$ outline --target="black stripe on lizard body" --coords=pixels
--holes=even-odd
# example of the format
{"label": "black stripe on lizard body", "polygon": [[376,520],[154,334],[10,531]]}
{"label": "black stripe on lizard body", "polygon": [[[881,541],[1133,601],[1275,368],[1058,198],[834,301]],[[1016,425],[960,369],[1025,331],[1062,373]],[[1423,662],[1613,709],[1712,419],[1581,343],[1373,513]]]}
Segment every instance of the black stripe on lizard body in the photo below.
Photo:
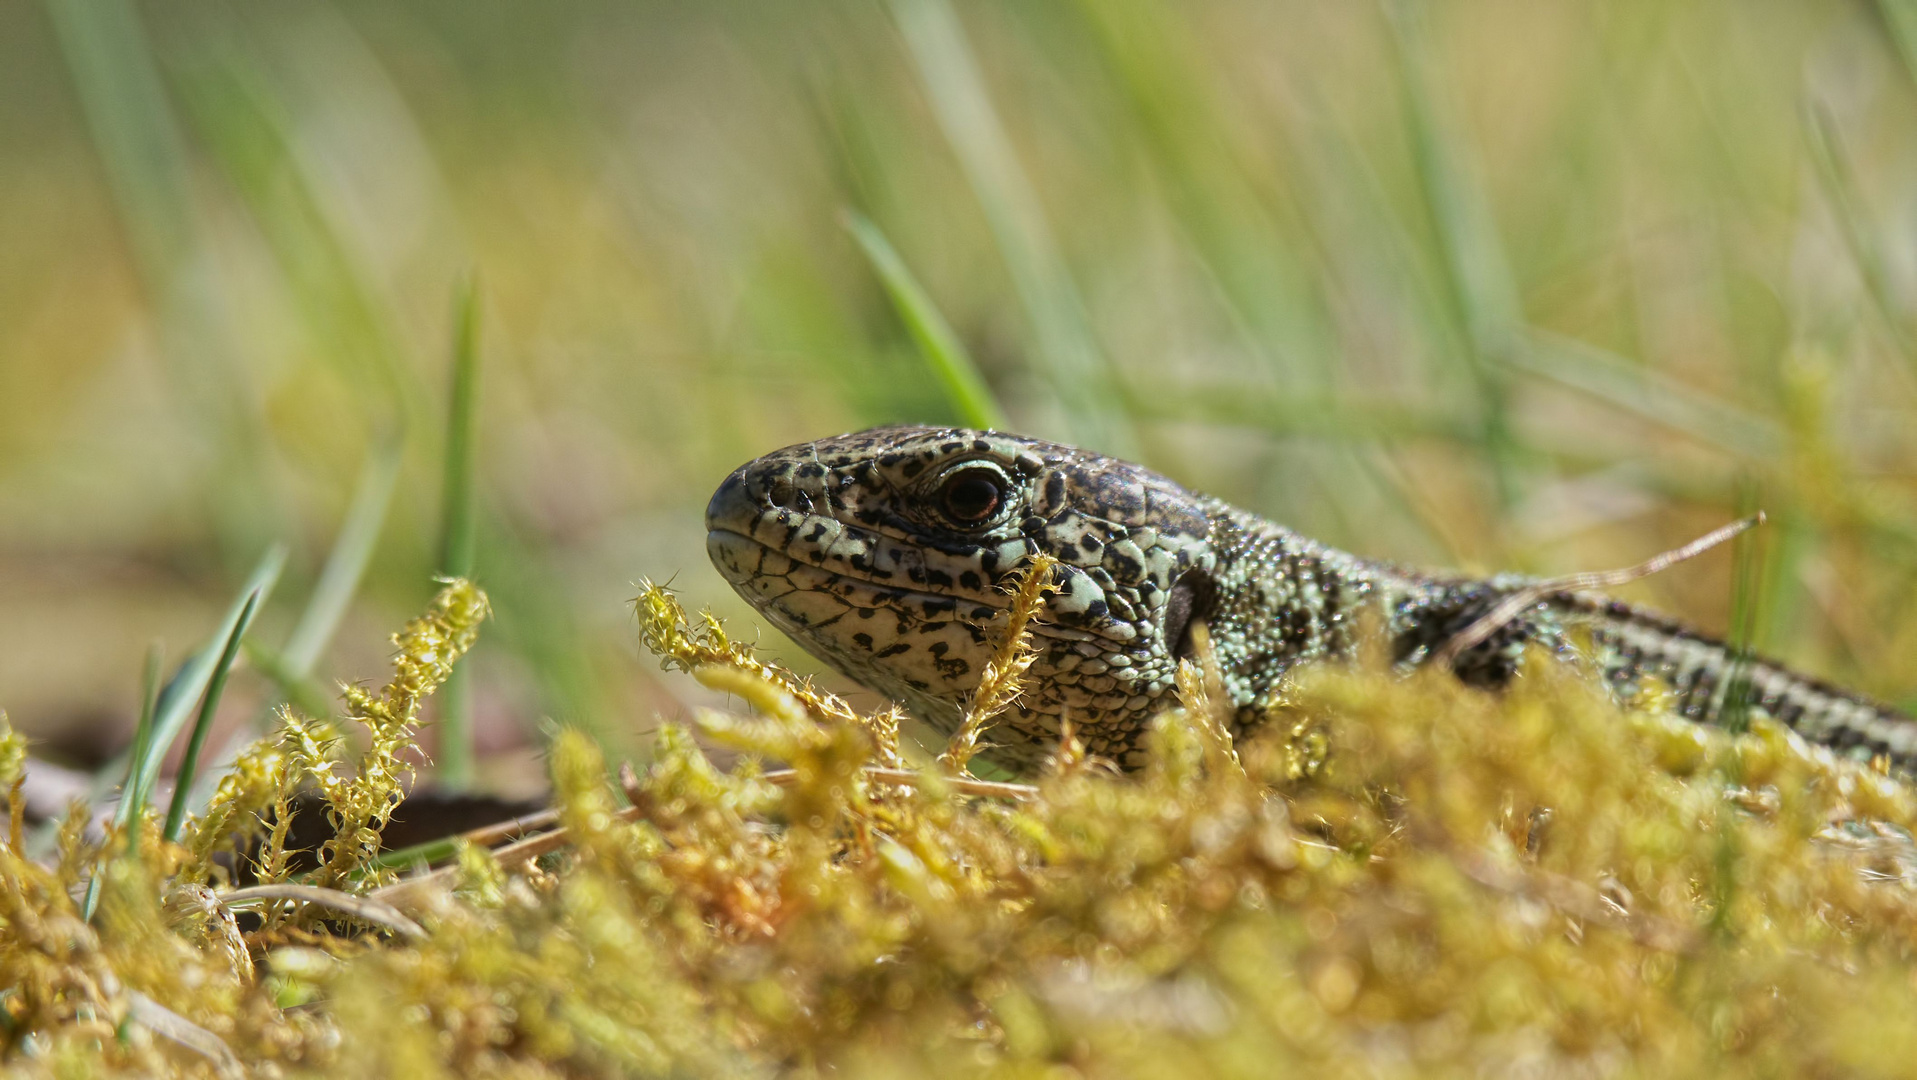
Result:
{"label": "black stripe on lizard body", "polygon": [[[1018,769],[1032,766],[1054,747],[1061,719],[1070,719],[1092,752],[1136,764],[1150,718],[1175,703],[1174,674],[1194,619],[1204,618],[1242,728],[1257,723],[1297,664],[1352,655],[1361,625],[1382,624],[1401,663],[1422,663],[1504,597],[1535,582],[1512,574],[1485,579],[1409,570],[1338,551],[1127,462],[1017,435],[947,428],[888,427],[792,446],[752,461],[726,477],[707,507],[708,551],[715,566],[752,605],[814,655],[870,688],[902,701],[936,729],[955,726],[1008,617],[1005,583],[1037,551],[1058,559],[1055,581],[1033,630],[1038,654],[1020,699],[992,734],[995,760]],[[1592,666],[1614,696],[1626,701],[1659,682],[1678,713],[1703,723],[1719,719],[1735,657],[1728,647],[1662,616],[1587,592],[1550,594],[1452,662],[1455,674],[1468,684],[1496,688],[1515,678],[1525,647],[1536,645]],[[1753,705],[1815,741],[1863,756],[1885,754],[1903,771],[1917,770],[1917,722],[1860,696],[1756,658],[1744,668]]]}

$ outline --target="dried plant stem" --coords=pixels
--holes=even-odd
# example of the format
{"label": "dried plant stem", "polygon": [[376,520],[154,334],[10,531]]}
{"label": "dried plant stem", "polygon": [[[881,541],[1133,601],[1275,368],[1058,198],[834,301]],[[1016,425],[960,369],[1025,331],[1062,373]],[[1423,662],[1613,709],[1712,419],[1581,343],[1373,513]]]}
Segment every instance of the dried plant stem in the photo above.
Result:
{"label": "dried plant stem", "polygon": [[248,887],[217,895],[220,902],[230,909],[257,901],[291,900],[328,907],[367,922],[382,926],[410,939],[423,941],[428,936],[424,928],[388,904],[371,897],[362,897],[336,890],[294,883],[275,883]]}
{"label": "dried plant stem", "polygon": [[1578,573],[1540,581],[1512,592],[1486,613],[1443,644],[1433,658],[1441,665],[1449,665],[1465,652],[1478,645],[1527,609],[1554,594],[1584,590],[1616,587],[1653,575],[1711,549],[1764,522],[1767,517],[1761,512],[1726,525],[1680,547],[1660,554],[1635,566],[1607,571]]}
{"label": "dried plant stem", "polygon": [[[913,786],[938,783],[959,794],[974,796],[1027,800],[1037,797],[1039,789],[1034,785],[981,780],[967,776],[930,777],[921,771],[900,768],[868,767],[859,774],[869,781],[899,786]],[[785,788],[802,782],[797,770],[784,769],[765,773],[758,779]]]}
{"label": "dried plant stem", "polygon": [[218,1035],[190,1021],[138,991],[128,990],[126,994],[129,1017],[157,1034],[202,1055],[213,1062],[220,1076],[244,1076],[249,1074],[240,1060]]}
{"label": "dried plant stem", "polygon": [[[493,856],[502,866],[513,866],[561,849],[571,843],[569,831],[564,827],[529,837],[493,851]],[[415,901],[423,891],[435,887],[445,887],[457,874],[457,866],[448,866],[377,889],[366,896],[387,905]],[[626,807],[614,815],[620,822],[633,822],[643,815],[640,807]]]}

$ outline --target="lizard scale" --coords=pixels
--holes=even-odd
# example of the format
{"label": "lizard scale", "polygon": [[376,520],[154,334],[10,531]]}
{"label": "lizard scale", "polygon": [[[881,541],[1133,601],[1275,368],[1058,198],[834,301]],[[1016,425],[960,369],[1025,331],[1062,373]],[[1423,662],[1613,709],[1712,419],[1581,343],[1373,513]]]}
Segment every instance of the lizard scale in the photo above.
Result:
{"label": "lizard scale", "polygon": [[[732,472],[713,495],[707,510],[708,552],[715,566],[745,599],[810,652],[848,676],[905,704],[936,729],[953,729],[1001,635],[1010,599],[1003,586],[1035,552],[1057,559],[1053,585],[1033,627],[1037,655],[1020,698],[993,733],[996,761],[1028,769],[1056,745],[1061,720],[1070,720],[1091,752],[1137,764],[1150,718],[1175,703],[1175,667],[1192,650],[1191,625],[1204,619],[1241,731],[1259,721],[1296,664],[1353,654],[1362,626],[1383,625],[1400,664],[1422,664],[1504,598],[1536,581],[1513,574],[1484,579],[1402,568],[1333,549],[1128,462],[1010,433],[897,425],[800,444],[765,455]],[[1734,649],[1662,616],[1586,591],[1552,591],[1448,663],[1464,682],[1494,689],[1515,678],[1527,645],[1587,657],[1614,697],[1627,701],[1656,681],[1680,714],[1703,723],[1720,719],[1737,664]],[[1902,771],[1917,769],[1917,722],[1868,699],[1754,657],[1742,669],[1750,704],[1814,741],[1861,756],[1885,755]]]}

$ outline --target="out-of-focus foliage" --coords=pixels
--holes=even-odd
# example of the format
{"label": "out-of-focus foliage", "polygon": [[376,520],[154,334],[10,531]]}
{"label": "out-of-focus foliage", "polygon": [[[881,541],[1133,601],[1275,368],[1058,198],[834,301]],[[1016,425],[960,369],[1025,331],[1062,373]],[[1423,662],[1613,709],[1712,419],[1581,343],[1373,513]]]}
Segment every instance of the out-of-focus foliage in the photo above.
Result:
{"label": "out-of-focus foliage", "polygon": [[[365,642],[415,608],[436,553],[459,282],[478,282],[477,566],[500,614],[472,674],[481,751],[531,739],[539,716],[586,725],[628,754],[645,736],[610,718],[646,714],[681,691],[626,664],[628,582],[668,575],[697,604],[745,612],[703,559],[699,507],[729,468],[776,445],[869,424],[958,418],[920,346],[936,314],[1018,429],[1114,450],[1325,540],[1384,558],[1553,573],[1629,564],[1760,505],[1771,514],[1757,646],[1895,701],[1912,694],[1917,532],[1913,192],[1917,182],[1917,84],[1907,66],[1908,2],[1143,1],[1035,5],[1007,0],[516,4],[344,0],[277,12],[227,0],[38,0],[0,18],[0,523],[0,690],[22,731],[76,748],[125,741],[142,650],[161,634],[179,656],[268,538],[295,545],[258,637],[274,645],[295,621],[374,447],[404,440],[398,494],[342,640]],[[1722,558],[1633,587],[1634,594],[1716,630],[1730,623]],[[301,643],[320,685],[378,662]],[[901,264],[878,269],[844,221],[867,222]],[[481,781],[512,773],[482,752]],[[899,315],[899,280],[922,289]]]}
{"label": "out-of-focus foliage", "polygon": [[[694,716],[705,736],[749,755],[734,772],[718,771],[685,728],[667,726],[652,764],[618,791],[601,752],[578,730],[559,734],[550,759],[565,847],[532,861],[467,846],[448,870],[365,894],[362,902],[403,904],[425,929],[419,941],[348,929],[357,920],[246,930],[217,893],[171,876],[182,852],[152,838],[145,859],[103,859],[69,827],[52,869],[0,846],[0,968],[9,1065],[22,1075],[195,1074],[478,1076],[667,1075],[1217,1076],[1320,1075],[1905,1075],[1917,1017],[1917,798],[1902,784],[1764,724],[1743,737],[1619,710],[1570,668],[1540,655],[1511,694],[1489,695],[1442,677],[1323,668],[1302,679],[1261,738],[1233,750],[1204,708],[1200,668],[1181,679],[1187,705],[1155,724],[1149,765],[1129,776],[1096,765],[1068,742],[1032,785],[983,785],[939,771],[877,766],[897,730],[753,659],[711,622],[692,629],[672,596],[649,586],[640,599],[644,637],[668,663],[737,693],[755,712]],[[91,872],[107,886],[95,925],[80,920],[71,897]],[[421,625],[484,606],[447,594]],[[997,658],[1012,671],[1022,642],[1011,639]]]}

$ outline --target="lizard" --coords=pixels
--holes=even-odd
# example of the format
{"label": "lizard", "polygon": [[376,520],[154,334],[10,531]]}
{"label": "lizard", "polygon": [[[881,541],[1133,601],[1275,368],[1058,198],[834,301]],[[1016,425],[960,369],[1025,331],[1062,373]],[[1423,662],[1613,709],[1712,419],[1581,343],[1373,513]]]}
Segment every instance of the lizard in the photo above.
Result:
{"label": "lizard", "polygon": [[[706,508],[707,550],[713,565],[745,600],[808,651],[846,676],[899,702],[939,732],[955,729],[1009,618],[1009,583],[1036,553],[1057,560],[1031,630],[1035,655],[1021,694],[992,733],[991,761],[1015,771],[1030,771],[1056,746],[1066,720],[1091,752],[1131,768],[1143,762],[1151,718],[1176,704],[1176,666],[1194,656],[1200,623],[1234,714],[1235,738],[1260,723],[1299,664],[1356,656],[1366,627],[1382,626],[1397,665],[1441,664],[1465,684],[1497,690],[1518,677],[1527,647],[1587,661],[1611,696],[1626,704],[1656,685],[1670,711],[1704,724],[1724,721],[1732,685],[1742,685],[1745,702],[1812,741],[1860,758],[1885,758],[1901,773],[1917,772],[1917,722],[1875,701],[1738,650],[1663,615],[1582,588],[1558,589],[1516,573],[1487,577],[1413,569],[1340,551],[1131,463],[1058,443],[997,431],[931,426],[887,426],[785,447],[740,466],[719,485]],[[1537,598],[1484,631],[1487,613],[1527,589]],[[1480,639],[1464,649],[1446,648],[1467,633]]]}

